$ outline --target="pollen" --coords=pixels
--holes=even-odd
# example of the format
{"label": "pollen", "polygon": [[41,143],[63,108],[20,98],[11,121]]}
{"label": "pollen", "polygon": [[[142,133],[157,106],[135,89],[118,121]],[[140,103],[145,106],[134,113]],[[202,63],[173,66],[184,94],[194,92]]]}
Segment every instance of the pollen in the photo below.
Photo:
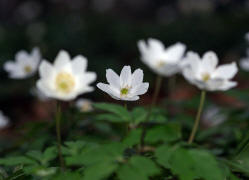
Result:
{"label": "pollen", "polygon": [[165,62],[161,61],[159,61],[157,65],[159,68],[165,65]]}
{"label": "pollen", "polygon": [[24,68],[24,70],[26,73],[30,73],[32,71],[32,67],[30,65],[26,65]]}
{"label": "pollen", "polygon": [[205,82],[207,82],[210,78],[210,74],[206,73],[205,72],[202,76],[202,80]]}
{"label": "pollen", "polygon": [[73,76],[69,73],[65,72],[60,72],[62,73],[58,73],[58,75],[57,75],[55,80],[56,86],[57,91],[61,93],[66,94],[71,93],[75,86],[75,80]]}
{"label": "pollen", "polygon": [[128,88],[122,88],[120,91],[121,96],[126,96],[128,94],[129,90]]}

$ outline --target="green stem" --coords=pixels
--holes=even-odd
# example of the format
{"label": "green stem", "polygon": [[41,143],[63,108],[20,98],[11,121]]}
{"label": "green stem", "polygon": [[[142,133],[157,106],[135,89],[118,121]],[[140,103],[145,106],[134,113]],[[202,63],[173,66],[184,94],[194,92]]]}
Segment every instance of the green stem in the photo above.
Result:
{"label": "green stem", "polygon": [[[150,117],[152,112],[152,108],[156,105],[159,93],[161,88],[162,80],[162,76],[158,75],[156,79],[155,90],[153,95],[152,102],[148,111],[148,113],[146,117],[145,122],[147,122],[148,121]],[[146,135],[146,127],[144,127],[142,133],[140,140],[140,149],[143,149],[144,143],[144,139]]]}
{"label": "green stem", "polygon": [[156,105],[159,93],[161,88],[162,80],[162,76],[158,75],[156,79],[155,90],[153,96],[151,105],[150,109],[152,109],[152,107]]}
{"label": "green stem", "polygon": [[194,140],[194,138],[198,129],[199,124],[201,115],[203,108],[205,100],[206,92],[204,89],[201,93],[201,97],[199,106],[195,121],[191,134],[188,141],[188,144],[191,144]]}
{"label": "green stem", "polygon": [[57,141],[57,145],[58,153],[60,164],[61,171],[62,170],[64,170],[64,161],[62,156],[61,145],[61,131],[60,127],[61,115],[61,107],[59,103],[60,102],[57,102],[56,109],[56,125]]}

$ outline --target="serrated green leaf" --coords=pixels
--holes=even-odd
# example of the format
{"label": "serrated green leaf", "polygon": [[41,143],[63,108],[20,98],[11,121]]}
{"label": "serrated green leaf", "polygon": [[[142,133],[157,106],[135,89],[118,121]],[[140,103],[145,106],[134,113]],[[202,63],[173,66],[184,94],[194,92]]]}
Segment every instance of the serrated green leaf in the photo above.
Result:
{"label": "serrated green leaf", "polygon": [[101,103],[98,103],[94,104],[94,106],[97,110],[98,109],[105,111],[110,112],[116,115],[122,119],[123,120],[127,122],[131,121],[131,116],[130,114],[123,106],[115,104]]}
{"label": "serrated green leaf", "polygon": [[133,129],[135,130],[131,130],[128,135],[123,141],[123,143],[126,147],[130,147],[136,145],[140,143],[142,133],[142,129]]}
{"label": "serrated green leaf", "polygon": [[157,126],[153,128],[148,130],[145,137],[145,142],[150,143],[156,143],[160,141],[167,142],[169,142],[177,140],[181,138],[181,128],[179,124],[175,123],[171,123],[163,126]]}

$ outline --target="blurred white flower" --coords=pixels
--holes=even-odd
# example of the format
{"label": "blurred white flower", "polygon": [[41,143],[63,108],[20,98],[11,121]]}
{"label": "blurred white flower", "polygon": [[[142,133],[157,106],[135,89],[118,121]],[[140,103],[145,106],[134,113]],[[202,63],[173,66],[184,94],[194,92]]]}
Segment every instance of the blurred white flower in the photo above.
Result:
{"label": "blurred white flower", "polygon": [[245,35],[245,38],[249,44],[249,33],[248,31]]}
{"label": "blurred white flower", "polygon": [[70,55],[66,51],[62,50],[57,56],[53,65],[47,61],[43,60],[39,67],[39,73],[41,78],[37,82],[37,88],[42,92],[48,97],[66,101],[74,99],[79,95],[85,93],[90,92],[95,89],[89,85],[96,80],[96,73],[92,72],[86,72],[87,64],[87,60],[84,56],[80,55],[76,56],[71,61]]}
{"label": "blurred white flower", "polygon": [[196,53],[192,52],[188,52],[185,58],[184,59],[183,74],[186,79],[192,84],[196,85],[198,88],[209,91],[214,91],[219,90],[224,91],[236,86],[237,84],[238,83],[230,80],[234,77],[238,70],[237,66],[235,62],[217,67],[218,61],[217,55],[214,52],[210,51],[204,54],[202,58]]}
{"label": "blurred white flower", "polygon": [[9,118],[4,115],[2,111],[0,111],[0,129],[6,128],[9,124]]}
{"label": "blurred white flower", "polygon": [[186,47],[185,45],[181,43],[177,43],[167,48],[164,47],[163,43],[156,39],[149,38],[148,40],[148,44],[146,44],[146,42],[142,40],[138,41],[138,47],[141,54],[141,59],[145,64],[149,66],[152,71],[163,76],[168,76],[166,77],[173,75],[181,71],[180,65],[181,59],[185,51]]}
{"label": "blurred white flower", "polygon": [[[241,59],[240,62],[240,66],[243,70],[248,71],[249,71],[249,49],[247,49],[247,56]],[[249,37],[249,34],[248,35]]]}
{"label": "blurred white flower", "polygon": [[75,104],[75,106],[80,110],[78,111],[85,112],[89,112],[93,110],[92,101],[88,99],[81,98],[77,100]]}
{"label": "blurred white flower", "polygon": [[120,76],[118,76],[112,69],[108,69],[106,70],[106,74],[107,82],[110,84],[98,83],[97,86],[98,88],[107,93],[113,98],[117,100],[131,101],[135,101],[139,99],[139,95],[145,94],[147,92],[149,85],[149,83],[143,83],[143,71],[140,69],[135,70],[134,73],[131,73],[131,67],[129,66],[124,66],[121,72]]}
{"label": "blurred white flower", "polygon": [[17,53],[15,57],[15,61],[7,61],[4,65],[4,69],[9,73],[9,77],[15,79],[23,79],[31,76],[36,72],[40,62],[41,58],[40,52],[38,48],[34,48],[30,54],[29,55],[26,51],[22,50]]}
{"label": "blurred white flower", "polygon": [[47,101],[51,98],[48,97],[41,91],[36,87],[33,87],[30,91],[31,95],[35,96],[36,97],[41,101]]}
{"label": "blurred white flower", "polygon": [[209,127],[217,126],[223,123],[227,118],[227,116],[225,114],[221,113],[221,111],[218,107],[214,106],[210,106],[208,107],[207,107],[203,113],[202,117],[202,121],[204,124],[205,125]]}

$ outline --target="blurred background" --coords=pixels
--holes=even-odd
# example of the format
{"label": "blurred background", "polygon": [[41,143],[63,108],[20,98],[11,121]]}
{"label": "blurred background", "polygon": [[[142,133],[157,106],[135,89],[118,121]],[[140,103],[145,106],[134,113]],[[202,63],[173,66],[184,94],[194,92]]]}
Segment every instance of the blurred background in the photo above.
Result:
{"label": "blurred background", "polygon": [[[12,128],[21,127],[23,121],[34,121],[44,119],[50,116],[53,110],[51,102],[41,102],[29,92],[39,75],[23,80],[17,80],[9,79],[2,67],[6,60],[13,60],[16,52],[22,49],[29,51],[36,46],[40,48],[43,58],[53,61],[59,50],[64,49],[70,52],[71,56],[82,54],[88,58],[89,62],[88,70],[97,72],[98,76],[97,82],[105,82],[105,69],[112,68],[118,73],[124,65],[131,65],[133,69],[140,67],[145,71],[145,80],[150,82],[150,92],[143,96],[139,104],[146,104],[150,102],[155,80],[155,76],[141,61],[136,41],[151,37],[160,39],[167,46],[181,41],[187,45],[187,50],[192,50],[201,54],[208,50],[214,50],[218,55],[221,63],[227,63],[233,61],[239,62],[240,58],[246,55],[246,47],[245,35],[249,30],[249,0],[0,0],[0,94],[0,108],[11,120]],[[199,91],[190,85],[179,75],[176,80],[176,86],[174,92],[169,94],[167,90],[168,79],[164,80],[163,89],[160,94],[162,102],[170,99],[185,101],[192,98]],[[245,104],[223,93],[212,93],[209,98],[217,104],[240,107]],[[97,101],[111,101],[108,95],[104,96],[102,91],[96,89],[93,93],[86,94],[82,96]],[[248,89],[248,73],[241,71],[236,78],[239,83],[238,89]]]}

